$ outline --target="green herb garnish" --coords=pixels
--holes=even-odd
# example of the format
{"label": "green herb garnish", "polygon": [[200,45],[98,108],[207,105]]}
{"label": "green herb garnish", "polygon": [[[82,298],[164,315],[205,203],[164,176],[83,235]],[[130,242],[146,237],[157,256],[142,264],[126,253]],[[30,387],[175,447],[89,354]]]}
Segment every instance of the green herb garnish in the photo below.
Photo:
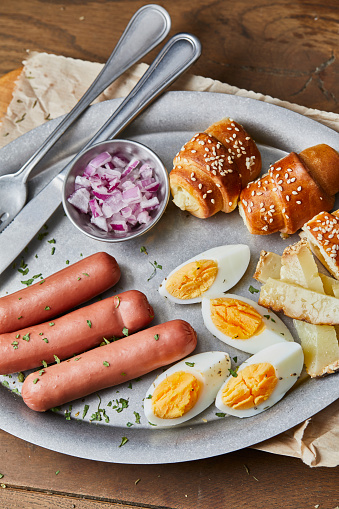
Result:
{"label": "green herb garnish", "polygon": [[121,447],[127,443],[128,442],[128,438],[126,437],[122,437],[122,440],[119,446],[120,447]]}
{"label": "green herb garnish", "polygon": [[237,377],[238,376],[236,371],[230,368],[228,370],[231,376],[232,375],[233,377]]}
{"label": "green herb garnish", "polygon": [[150,262],[149,262],[152,266],[154,270],[153,271],[149,278],[146,280],[149,281],[156,275],[157,268],[158,269],[162,270],[162,265],[159,265],[155,260],[154,263]]}
{"label": "green herb garnish", "polygon": [[108,361],[103,361],[103,365],[106,367],[109,367],[110,365]]}

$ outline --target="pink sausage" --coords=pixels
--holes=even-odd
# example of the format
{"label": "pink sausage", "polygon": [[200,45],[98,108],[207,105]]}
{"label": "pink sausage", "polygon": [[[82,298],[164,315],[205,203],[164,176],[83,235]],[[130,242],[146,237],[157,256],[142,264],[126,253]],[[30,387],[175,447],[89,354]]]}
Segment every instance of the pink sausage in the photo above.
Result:
{"label": "pink sausage", "polygon": [[196,333],[189,323],[182,320],[173,320],[147,329],[107,345],[96,348],[59,364],[52,365],[41,371],[30,374],[23,383],[22,392],[23,399],[30,409],[41,412],[87,395],[143,375],[165,365],[175,362],[191,353],[197,345]]}
{"label": "pink sausage", "polygon": [[104,252],[99,252],[83,259],[55,273],[43,280],[39,280],[34,284],[12,294],[0,298],[0,334],[15,331],[20,327],[22,328],[45,321],[64,313],[72,308],[89,300],[115,285],[120,280],[120,268],[114,257]]}
{"label": "pink sausage", "polygon": [[56,362],[54,355],[61,359],[65,359],[99,345],[105,337],[109,341],[113,336],[121,338],[124,334],[123,329],[125,328],[132,333],[148,325],[153,318],[154,313],[144,294],[136,290],[130,290],[79,309],[51,321],[10,333],[0,335],[0,374],[7,374],[34,368],[41,365],[44,360],[47,364]]}

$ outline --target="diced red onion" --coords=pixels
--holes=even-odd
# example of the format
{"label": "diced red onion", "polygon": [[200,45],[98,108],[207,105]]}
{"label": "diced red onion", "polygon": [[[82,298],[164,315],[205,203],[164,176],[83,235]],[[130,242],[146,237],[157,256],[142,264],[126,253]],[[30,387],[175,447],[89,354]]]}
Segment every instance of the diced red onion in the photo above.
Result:
{"label": "diced red onion", "polygon": [[118,233],[124,233],[142,224],[149,224],[152,218],[148,212],[159,208],[159,201],[156,194],[159,189],[160,183],[155,177],[153,168],[148,164],[135,159],[128,160],[125,154],[118,152],[111,155],[107,152],[102,152],[92,159],[84,169],[83,174],[76,177],[75,182],[75,191],[69,196],[68,201],[81,212],[90,214],[90,222],[106,232],[111,231]]}
{"label": "diced red onion", "polygon": [[94,218],[98,217],[103,215],[101,208],[97,200],[93,199],[89,201],[89,206],[92,214]]}
{"label": "diced red onion", "polygon": [[112,160],[112,156],[107,152],[103,152],[99,154],[96,157],[91,160],[89,164],[95,168],[99,168],[99,167],[104,165]]}
{"label": "diced red onion", "polygon": [[68,199],[69,202],[75,207],[79,210],[84,213],[88,212],[90,196],[90,192],[85,188],[80,188],[74,192]]}

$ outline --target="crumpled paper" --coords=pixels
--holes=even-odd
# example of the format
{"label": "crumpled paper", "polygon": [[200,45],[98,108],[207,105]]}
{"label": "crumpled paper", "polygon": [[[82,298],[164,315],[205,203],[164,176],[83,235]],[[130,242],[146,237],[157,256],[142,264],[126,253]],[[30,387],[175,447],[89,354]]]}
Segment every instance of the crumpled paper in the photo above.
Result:
{"label": "crumpled paper", "polygon": [[[43,53],[31,52],[23,63],[24,67],[16,85],[11,102],[0,126],[0,148],[26,132],[51,119],[66,113],[74,106],[96,77],[104,65]],[[339,400],[303,423],[273,438],[252,447],[272,453],[300,458],[303,462],[312,467],[319,466],[333,467],[339,465]],[[232,94],[272,103],[297,112],[322,123],[339,132],[339,115],[308,108],[250,91],[244,90],[212,79],[185,73],[170,89],[175,90],[204,91]],[[126,96],[147,69],[147,64],[137,64],[123,75],[102,94],[98,97],[97,102],[109,99]]]}

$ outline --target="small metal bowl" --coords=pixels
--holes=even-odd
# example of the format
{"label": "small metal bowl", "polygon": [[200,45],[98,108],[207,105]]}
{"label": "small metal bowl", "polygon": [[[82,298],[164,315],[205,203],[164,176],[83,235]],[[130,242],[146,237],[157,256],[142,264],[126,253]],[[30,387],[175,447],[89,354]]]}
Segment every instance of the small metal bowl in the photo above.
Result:
{"label": "small metal bowl", "polygon": [[[168,172],[158,156],[150,149],[144,145],[134,141],[117,139],[113,139],[95,144],[86,151],[78,156],[75,161],[65,179],[63,187],[62,197],[64,210],[72,223],[84,234],[96,240],[112,243],[133,239],[149,231],[159,220],[163,214],[168,203],[170,193]],[[139,159],[144,163],[148,163],[154,168],[154,176],[159,180],[160,184],[157,195],[160,204],[157,209],[150,211],[152,221],[146,225],[144,224],[137,226],[128,232],[106,232],[90,222],[90,215],[82,213],[68,202],[68,197],[74,192],[76,176],[81,175],[89,162],[96,156],[106,151],[112,154],[118,152],[124,154],[130,159],[134,158]]]}

